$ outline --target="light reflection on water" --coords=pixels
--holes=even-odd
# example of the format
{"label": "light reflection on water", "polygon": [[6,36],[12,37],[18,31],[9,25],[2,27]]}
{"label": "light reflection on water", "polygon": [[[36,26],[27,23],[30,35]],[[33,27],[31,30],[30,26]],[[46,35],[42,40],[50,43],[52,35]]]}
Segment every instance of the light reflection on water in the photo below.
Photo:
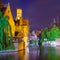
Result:
{"label": "light reflection on water", "polygon": [[29,49],[27,48],[26,50],[18,51],[19,52],[14,52],[4,53],[0,53],[0,60],[29,60]]}
{"label": "light reflection on water", "polygon": [[5,53],[1,54],[3,53],[0,53],[0,60],[60,60],[60,47],[55,47],[57,48],[53,47],[49,47],[43,46],[45,47],[41,46],[39,47],[41,48],[35,47],[30,47],[28,50],[28,48],[25,50],[24,50],[17,52]]}

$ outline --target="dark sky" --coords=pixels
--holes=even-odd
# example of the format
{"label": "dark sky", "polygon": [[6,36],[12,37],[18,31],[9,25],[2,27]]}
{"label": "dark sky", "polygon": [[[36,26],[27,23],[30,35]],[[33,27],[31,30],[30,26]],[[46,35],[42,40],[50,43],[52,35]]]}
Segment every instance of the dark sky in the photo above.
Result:
{"label": "dark sky", "polygon": [[53,20],[54,16],[57,20],[57,15],[59,20],[60,20],[60,0],[1,0],[5,3],[11,2],[10,3],[12,12],[14,17],[16,16],[16,8],[22,8],[23,12],[23,17],[29,20],[30,22],[30,28],[35,29],[40,29],[46,27],[47,27],[51,24],[53,23]]}

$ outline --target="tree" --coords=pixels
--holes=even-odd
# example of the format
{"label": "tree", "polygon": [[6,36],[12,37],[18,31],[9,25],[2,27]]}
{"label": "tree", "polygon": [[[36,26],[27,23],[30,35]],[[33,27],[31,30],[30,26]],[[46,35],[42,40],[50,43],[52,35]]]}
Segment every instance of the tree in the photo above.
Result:
{"label": "tree", "polygon": [[[5,15],[5,17],[3,16],[1,10],[0,13],[0,50],[8,48],[12,49],[11,48],[11,46],[13,50],[12,43],[12,36],[11,27],[8,21],[8,19]],[[8,34],[9,32],[10,34],[10,39],[7,37],[9,37]],[[2,47],[3,47],[3,48],[2,49]]]}
{"label": "tree", "polygon": [[41,34],[42,38],[41,37],[41,42],[44,42],[45,37],[47,40],[47,36],[48,28],[45,28],[42,32]]}
{"label": "tree", "polygon": [[44,38],[45,38],[49,41],[55,41],[57,37],[58,39],[60,36],[60,30],[57,25],[53,25],[53,26],[49,31],[48,28],[46,28],[42,31],[41,36],[42,36],[41,41],[42,42],[44,42]]}
{"label": "tree", "polygon": [[50,31],[51,35],[50,39],[51,37],[51,40],[55,41],[53,40],[56,40],[56,38],[58,38],[60,33],[59,28],[55,25],[54,24]]}
{"label": "tree", "polygon": [[55,41],[56,39],[56,38],[60,37],[60,35],[59,37],[60,33],[59,29],[56,25],[52,25],[54,26],[50,29],[51,30],[47,32],[47,37],[49,41]]}

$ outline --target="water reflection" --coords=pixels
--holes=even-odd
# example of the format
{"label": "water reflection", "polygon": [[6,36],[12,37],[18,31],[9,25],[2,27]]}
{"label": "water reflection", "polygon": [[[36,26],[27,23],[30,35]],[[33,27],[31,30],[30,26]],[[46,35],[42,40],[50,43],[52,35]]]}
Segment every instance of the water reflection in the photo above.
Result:
{"label": "water reflection", "polygon": [[16,53],[0,53],[0,60],[15,60],[14,57],[15,54],[16,56]]}
{"label": "water reflection", "polygon": [[29,53],[25,50],[21,50],[23,51],[19,51],[18,54],[18,60],[29,60]]}
{"label": "water reflection", "polygon": [[60,47],[55,47],[57,48],[53,47],[40,46],[40,48],[35,46],[36,47],[32,47],[25,49],[27,50],[24,50],[17,52],[4,53],[0,53],[0,60],[60,60]]}
{"label": "water reflection", "polygon": [[28,49],[16,52],[12,53],[14,52],[4,53],[0,53],[0,60],[29,60],[29,50],[28,52],[29,48],[26,48]]}
{"label": "water reflection", "polygon": [[56,52],[59,56],[60,54],[60,46],[56,47]]}
{"label": "water reflection", "polygon": [[30,60],[38,60],[38,59],[40,56],[40,48],[36,47],[30,47],[29,52],[29,56]]}

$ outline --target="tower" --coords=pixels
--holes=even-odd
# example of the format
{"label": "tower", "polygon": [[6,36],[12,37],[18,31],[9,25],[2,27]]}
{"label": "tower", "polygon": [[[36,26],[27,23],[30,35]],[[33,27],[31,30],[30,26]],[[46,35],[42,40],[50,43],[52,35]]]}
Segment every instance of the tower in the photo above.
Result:
{"label": "tower", "polygon": [[16,13],[17,11],[16,19],[16,23],[17,25],[21,25],[22,23],[22,9],[17,9]]}
{"label": "tower", "polygon": [[22,9],[18,8],[17,7],[16,14],[16,18],[15,23],[16,27],[15,25],[16,29],[15,36],[19,36],[18,35],[21,34],[20,36],[23,35],[22,32],[22,27],[23,29],[22,24],[22,19],[23,21],[22,16]]}
{"label": "tower", "polygon": [[22,16],[22,9],[17,9],[17,20],[21,20],[20,19]]}

